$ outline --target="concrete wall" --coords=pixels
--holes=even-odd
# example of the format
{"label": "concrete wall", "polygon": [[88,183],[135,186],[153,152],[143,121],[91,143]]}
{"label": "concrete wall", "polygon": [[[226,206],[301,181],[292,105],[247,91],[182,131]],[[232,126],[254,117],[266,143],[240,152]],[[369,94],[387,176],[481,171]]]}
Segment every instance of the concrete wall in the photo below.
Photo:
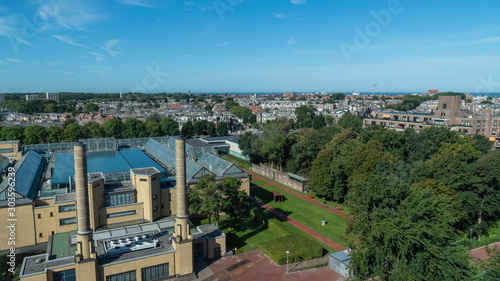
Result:
{"label": "concrete wall", "polygon": [[304,190],[304,186],[301,182],[291,179],[289,175],[285,173],[271,168],[263,165],[252,165],[251,167],[252,171],[253,171],[266,177],[276,181],[287,186],[301,192],[305,191]]}

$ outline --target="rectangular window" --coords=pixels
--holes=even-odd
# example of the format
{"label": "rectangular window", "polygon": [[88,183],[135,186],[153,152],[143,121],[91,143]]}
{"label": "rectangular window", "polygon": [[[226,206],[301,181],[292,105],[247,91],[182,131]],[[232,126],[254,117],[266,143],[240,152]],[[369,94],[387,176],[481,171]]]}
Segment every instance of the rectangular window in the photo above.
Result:
{"label": "rectangular window", "polygon": [[127,211],[115,213],[109,214],[108,213],[107,218],[121,217],[122,216],[135,215],[136,213],[136,211],[134,210],[130,211]]}
{"label": "rectangular window", "polygon": [[72,217],[74,218],[70,218],[60,219],[60,225],[63,225],[76,224],[76,217]]}
{"label": "rectangular window", "polygon": [[113,275],[106,276],[106,281],[136,281],[136,271],[134,270],[132,271],[130,271],[117,274]]}
{"label": "rectangular window", "polygon": [[409,128],[414,129],[414,125],[409,125]]}
{"label": "rectangular window", "polygon": [[169,264],[168,263],[149,267],[145,268],[142,269],[142,279],[143,281],[147,281],[165,278],[169,276]]}
{"label": "rectangular window", "polygon": [[471,126],[470,121],[465,121],[465,126],[469,126],[470,127]]}
{"label": "rectangular window", "polygon": [[43,238],[43,233],[39,233],[39,238]]}
{"label": "rectangular window", "polygon": [[53,272],[53,281],[76,281],[76,276],[75,269],[69,269],[71,270],[67,270],[58,272]]}
{"label": "rectangular window", "polygon": [[476,131],[476,134],[480,134],[480,130],[478,128]]}
{"label": "rectangular window", "polygon": [[444,121],[442,120],[436,120],[435,123],[436,126],[444,126]]}
{"label": "rectangular window", "polygon": [[40,215],[39,213],[37,217],[39,218],[37,219],[39,219],[43,218],[42,217],[41,213]]}
{"label": "rectangular window", "polygon": [[483,120],[483,126],[485,126],[485,120]]}
{"label": "rectangular window", "polygon": [[491,132],[494,136],[496,133],[496,129],[492,129],[492,132]]}
{"label": "rectangular window", "polygon": [[468,130],[463,130],[463,132],[466,136],[468,134]]}
{"label": "rectangular window", "polygon": [[142,181],[146,182],[148,180],[146,179],[141,179],[138,181]]}
{"label": "rectangular window", "polygon": [[72,211],[76,210],[76,205],[74,204],[69,205],[59,206],[59,212],[65,212]]}
{"label": "rectangular window", "polygon": [[418,117],[414,117],[414,122],[419,122],[419,118]]}
{"label": "rectangular window", "polygon": [[480,127],[481,125],[481,121],[477,121],[477,127]]}
{"label": "rectangular window", "polygon": [[497,126],[497,120],[494,120],[493,122],[493,126]]}
{"label": "rectangular window", "polygon": [[52,211],[51,213],[50,211],[50,217],[53,217],[54,216]]}
{"label": "rectangular window", "polygon": [[133,202],[133,198],[132,193],[121,193],[123,194],[119,194],[107,195],[105,197],[105,205],[109,207],[110,206],[116,206],[121,205],[132,204]]}

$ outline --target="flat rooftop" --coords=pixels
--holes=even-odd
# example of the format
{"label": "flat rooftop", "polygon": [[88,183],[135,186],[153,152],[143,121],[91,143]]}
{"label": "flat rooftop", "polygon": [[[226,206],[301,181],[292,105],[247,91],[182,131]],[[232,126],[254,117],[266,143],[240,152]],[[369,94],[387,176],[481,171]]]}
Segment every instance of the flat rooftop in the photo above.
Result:
{"label": "flat rooftop", "polygon": [[[105,173],[125,171],[132,169],[136,169],[150,167],[155,167],[160,172],[166,172],[163,167],[137,148],[132,150],[102,152],[91,152],[87,153],[87,161],[88,173]],[[52,183],[69,183],[69,177],[75,175],[74,166],[74,157],[73,152],[69,154],[59,154],[55,156],[54,172],[52,178]]]}

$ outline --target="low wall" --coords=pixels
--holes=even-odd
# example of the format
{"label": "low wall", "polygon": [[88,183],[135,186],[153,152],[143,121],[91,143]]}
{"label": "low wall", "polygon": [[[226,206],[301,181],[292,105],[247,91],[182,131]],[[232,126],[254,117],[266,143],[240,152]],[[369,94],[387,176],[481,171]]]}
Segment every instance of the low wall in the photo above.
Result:
{"label": "low wall", "polygon": [[262,175],[273,180],[285,185],[298,191],[303,192],[304,190],[304,185],[303,183],[290,178],[290,177],[291,176],[286,173],[276,170],[266,166],[260,165],[252,165],[251,168],[252,171]]}

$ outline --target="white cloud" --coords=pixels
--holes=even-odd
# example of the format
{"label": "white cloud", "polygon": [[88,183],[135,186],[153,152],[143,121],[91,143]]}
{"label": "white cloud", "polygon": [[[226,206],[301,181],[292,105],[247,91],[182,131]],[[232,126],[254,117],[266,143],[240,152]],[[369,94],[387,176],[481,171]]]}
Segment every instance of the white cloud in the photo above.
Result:
{"label": "white cloud", "polygon": [[81,47],[87,48],[89,47],[75,42],[75,40],[66,36],[57,35],[53,35],[53,37],[65,43],[76,46]]}
{"label": "white cloud", "polygon": [[87,52],[90,54],[96,56],[104,57],[105,55],[99,53],[93,52]]}
{"label": "white cloud", "polygon": [[297,5],[301,5],[307,3],[307,0],[290,0],[290,3]]}
{"label": "white cloud", "polygon": [[225,46],[231,44],[230,42],[225,42],[220,44],[214,45],[217,47]]}
{"label": "white cloud", "polygon": [[290,37],[287,42],[287,44],[288,44],[292,45],[296,43],[296,40],[292,37]]}
{"label": "white cloud", "polygon": [[111,49],[114,47],[119,43],[119,40],[117,39],[112,39],[114,40],[110,40],[104,43],[104,46],[100,46],[98,45],[101,49],[105,50],[110,56],[117,57],[123,54],[123,50],[121,48]]}
{"label": "white cloud", "polygon": [[98,12],[100,8],[93,6],[91,1],[80,0],[66,1],[60,2],[62,1],[55,2],[38,0],[40,7],[38,13],[47,23],[38,31],[62,27],[68,29],[78,29],[82,30],[86,25],[101,21],[106,17]]}
{"label": "white cloud", "polygon": [[112,70],[110,67],[106,66],[83,66],[83,68],[92,73],[97,75],[101,76],[101,77],[110,75]]}
{"label": "white cloud", "polygon": [[287,13],[279,13],[273,12],[272,15],[276,18],[281,19],[293,16],[295,14]]}
{"label": "white cloud", "polygon": [[49,66],[56,66],[61,65],[66,63],[63,61],[45,61],[45,63]]}
{"label": "white cloud", "polygon": [[153,6],[147,3],[144,3],[147,1],[141,0],[117,0],[119,3],[130,6],[137,6],[150,8],[154,8]]}
{"label": "white cloud", "polygon": [[487,38],[483,38],[467,43],[470,45],[475,45],[484,44],[495,43],[500,42],[500,37],[485,37]]}
{"label": "white cloud", "polygon": [[17,63],[21,63],[22,61],[23,60],[12,58],[6,58],[5,60],[10,62]]}

